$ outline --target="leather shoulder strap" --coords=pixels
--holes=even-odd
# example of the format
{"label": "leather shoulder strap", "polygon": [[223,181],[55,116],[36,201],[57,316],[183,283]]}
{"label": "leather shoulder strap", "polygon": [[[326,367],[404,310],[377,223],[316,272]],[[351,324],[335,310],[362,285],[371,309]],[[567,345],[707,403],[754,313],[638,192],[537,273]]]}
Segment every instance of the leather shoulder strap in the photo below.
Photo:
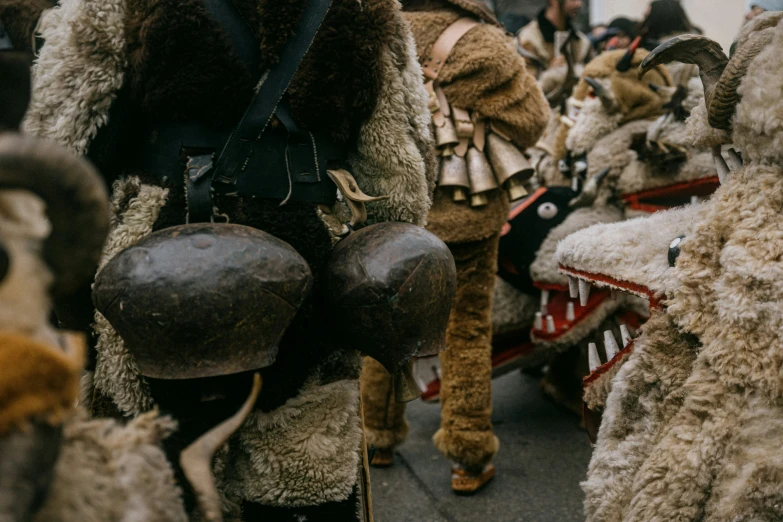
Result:
{"label": "leather shoulder strap", "polygon": [[423,61],[422,66],[424,75],[428,80],[432,81],[436,80],[449,55],[459,40],[469,31],[476,26],[481,24],[477,20],[470,18],[460,18],[445,29],[438,38],[433,45],[430,55]]}
{"label": "leather shoulder strap", "polygon": [[270,69],[262,79],[260,88],[237,126],[229,138],[216,162],[213,180],[229,185],[234,185],[247,162],[257,141],[267,126],[290,82],[313,41],[319,28],[331,5],[331,0],[306,0],[304,13],[292,37],[283,48],[279,63]]}

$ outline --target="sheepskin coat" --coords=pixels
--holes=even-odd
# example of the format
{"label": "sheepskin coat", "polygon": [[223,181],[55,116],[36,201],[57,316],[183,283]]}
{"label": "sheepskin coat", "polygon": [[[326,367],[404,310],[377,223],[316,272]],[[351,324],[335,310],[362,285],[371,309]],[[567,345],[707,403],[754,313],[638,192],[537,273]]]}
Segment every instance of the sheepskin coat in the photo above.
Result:
{"label": "sheepskin coat", "polygon": [[[438,80],[446,97],[453,106],[475,112],[481,117],[486,118],[523,150],[535,144],[543,132],[548,120],[548,105],[533,76],[527,71],[524,61],[512,47],[501,29],[489,23],[484,23],[470,30],[455,46],[439,74]],[[438,189],[435,194],[427,228],[447,243],[456,243],[478,241],[497,234],[507,219],[508,201],[502,190],[489,193],[490,204],[482,207],[471,207],[464,202],[453,202],[450,191]],[[470,13],[445,2],[439,8],[431,1],[423,7],[406,8],[404,15],[412,28],[420,61],[429,54],[435,41],[446,28],[461,17],[473,17]]]}
{"label": "sheepskin coat", "polygon": [[[543,64],[550,65],[555,56],[554,39],[555,27],[545,16],[545,10],[541,10],[535,19],[521,29],[517,36],[520,46],[536,56]],[[576,37],[571,42],[571,53],[576,65],[584,64],[590,56],[592,48],[587,36],[570,26],[570,29]]]}
{"label": "sheepskin coat", "polygon": [[[45,42],[34,67],[34,91],[24,131],[60,142],[78,154],[92,158],[112,187],[113,224],[101,264],[154,230],[185,223],[185,196],[179,172],[164,181],[134,166],[143,126],[152,119],[197,120],[210,125],[230,125],[240,117],[253,93],[254,81],[199,0],[65,0],[44,14],[38,27]],[[348,502],[355,498],[361,432],[358,415],[358,354],[340,348],[321,312],[321,277],[334,240],[313,204],[219,196],[215,205],[231,222],[259,228],[291,244],[310,264],[316,284],[281,342],[277,363],[263,370],[264,388],[251,419],[232,440],[236,444],[224,466],[232,482],[221,485],[236,506],[244,502],[267,502],[275,509]],[[368,205],[369,222],[402,221],[424,226],[434,186],[435,167],[425,92],[410,30],[400,13],[397,0],[335,0],[287,92],[293,118],[304,130],[324,132],[348,151],[348,165],[364,193],[390,197]],[[136,416],[164,400],[178,397],[171,382],[142,379],[132,356],[110,324],[99,314],[95,314],[95,360],[90,399],[94,413]],[[274,64],[303,12],[304,1],[232,0],[258,38],[265,66]],[[167,442],[170,459],[191,438],[211,423],[197,417],[179,418],[181,430]],[[252,376],[241,374],[233,380],[238,395]],[[270,484],[291,494],[263,497]],[[301,434],[298,439],[284,436],[291,428]],[[68,326],[87,329],[86,323]]]}

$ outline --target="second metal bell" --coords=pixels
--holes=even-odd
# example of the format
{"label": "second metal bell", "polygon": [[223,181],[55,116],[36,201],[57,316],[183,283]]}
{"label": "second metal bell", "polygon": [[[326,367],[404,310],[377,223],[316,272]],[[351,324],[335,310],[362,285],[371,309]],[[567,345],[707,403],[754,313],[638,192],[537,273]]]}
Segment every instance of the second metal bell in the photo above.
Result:
{"label": "second metal bell", "polygon": [[466,201],[468,192],[470,188],[470,183],[467,164],[465,159],[456,154],[440,157],[440,169],[438,182],[438,186],[443,187],[451,187],[453,191],[453,201]]}
{"label": "second metal bell", "polygon": [[506,184],[511,178],[515,178],[521,182],[530,179],[534,173],[534,169],[532,165],[522,152],[512,143],[491,132],[487,137],[486,149],[487,155],[497,179],[500,184]]}
{"label": "second metal bell", "polygon": [[470,147],[467,152],[467,161],[471,190],[471,197],[470,202],[472,207],[482,206],[488,204],[488,200],[486,192],[497,189],[498,185],[491,167],[484,153],[473,147]]}
{"label": "second metal bell", "polygon": [[459,139],[453,123],[450,118],[444,118],[443,125],[435,125],[435,130],[436,144],[439,149],[446,147],[450,147],[459,144]]}

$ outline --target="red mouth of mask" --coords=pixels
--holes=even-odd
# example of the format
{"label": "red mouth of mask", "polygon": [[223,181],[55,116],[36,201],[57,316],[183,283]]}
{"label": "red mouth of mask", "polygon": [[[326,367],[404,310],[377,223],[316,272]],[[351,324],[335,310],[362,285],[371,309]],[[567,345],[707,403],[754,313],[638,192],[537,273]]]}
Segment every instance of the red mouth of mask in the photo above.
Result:
{"label": "red mouth of mask", "polygon": [[711,195],[720,185],[718,177],[705,178],[687,181],[668,186],[651,189],[631,194],[624,195],[623,199],[627,207],[632,209],[651,213],[691,203],[694,197],[701,199]]}

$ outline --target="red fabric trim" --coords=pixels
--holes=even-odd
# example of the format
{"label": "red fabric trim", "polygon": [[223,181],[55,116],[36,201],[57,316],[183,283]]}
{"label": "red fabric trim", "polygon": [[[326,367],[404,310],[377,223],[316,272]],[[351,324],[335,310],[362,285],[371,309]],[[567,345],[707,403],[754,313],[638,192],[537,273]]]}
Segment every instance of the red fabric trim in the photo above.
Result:
{"label": "red fabric trim", "polygon": [[643,285],[620,280],[607,276],[579,270],[568,267],[561,264],[559,268],[561,272],[598,282],[601,282],[620,289],[645,296],[649,299],[651,308],[663,309],[659,301],[654,295],[650,289]]}
{"label": "red fabric trim", "polygon": [[555,283],[548,283],[544,282],[534,281],[533,284],[534,287],[543,290],[547,290],[561,292],[569,292],[569,288],[567,285],[563,285]]}
{"label": "red fabric trim", "polygon": [[672,207],[669,206],[643,200],[679,194],[687,195],[706,196],[711,194],[721,185],[717,176],[677,183],[669,186],[656,188],[630,194],[624,195],[623,200],[629,208],[652,213]]}

